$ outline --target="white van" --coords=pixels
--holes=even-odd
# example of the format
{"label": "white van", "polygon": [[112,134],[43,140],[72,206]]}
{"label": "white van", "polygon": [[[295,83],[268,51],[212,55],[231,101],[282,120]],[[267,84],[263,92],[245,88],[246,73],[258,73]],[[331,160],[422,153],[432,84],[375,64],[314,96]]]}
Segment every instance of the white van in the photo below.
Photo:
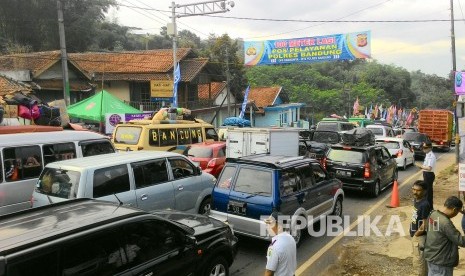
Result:
{"label": "white van", "polygon": [[372,131],[376,138],[391,137],[395,137],[394,131],[393,130],[390,126],[382,124],[369,124],[371,125],[367,125],[366,128]]}
{"label": "white van", "polygon": [[[108,138],[100,134],[88,131],[82,131],[64,130],[58,127],[56,131],[0,134],[0,215],[29,208],[31,207],[30,199],[39,176],[44,166],[51,162],[62,160],[99,154],[115,152],[115,149]],[[30,126],[30,131],[43,131],[38,127]],[[25,131],[27,127],[23,129],[18,127],[18,131]],[[6,126],[1,127],[2,128],[9,128]]]}
{"label": "white van", "polygon": [[194,165],[187,157],[177,153],[158,151],[129,151],[88,157],[51,163],[46,166],[39,178],[32,199],[33,207],[41,206],[76,198],[96,198],[102,200],[111,201],[149,211],[160,209],[173,209],[195,213],[204,213],[209,211],[211,203],[211,195],[216,178],[209,174],[203,172],[199,167]]}

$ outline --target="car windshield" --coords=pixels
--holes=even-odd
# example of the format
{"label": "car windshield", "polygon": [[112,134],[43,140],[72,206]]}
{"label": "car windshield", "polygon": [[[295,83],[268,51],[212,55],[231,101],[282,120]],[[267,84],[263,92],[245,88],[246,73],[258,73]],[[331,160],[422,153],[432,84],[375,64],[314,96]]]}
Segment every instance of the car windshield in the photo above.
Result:
{"label": "car windshield", "polygon": [[328,155],[328,159],[335,161],[341,162],[354,163],[363,163],[363,152],[361,151],[352,150],[338,149],[331,149]]}
{"label": "car windshield", "polygon": [[191,157],[204,158],[209,158],[213,157],[213,149],[209,147],[192,146],[188,151],[187,155]]}
{"label": "car windshield", "polygon": [[367,128],[375,135],[383,135],[383,130],[382,128],[374,127],[369,127],[371,128]]}
{"label": "car windshield", "polygon": [[36,192],[46,195],[68,199],[76,198],[77,193],[79,184],[80,177],[80,173],[76,171],[65,170],[61,169],[49,168],[45,167],[36,185]]}
{"label": "car windshield", "polygon": [[312,140],[316,142],[325,143],[338,143],[339,141],[339,134],[335,132],[321,132],[315,131],[317,132],[314,132]]}
{"label": "car windshield", "polygon": [[425,136],[421,135],[420,133],[412,132],[408,132],[404,134],[403,137],[405,140],[419,142],[425,142]]}
{"label": "car windshield", "polygon": [[395,141],[385,141],[381,140],[380,142],[378,139],[377,143],[384,146],[388,149],[399,149],[400,147],[399,142]]}
{"label": "car windshield", "polygon": [[332,131],[338,131],[338,123],[336,122],[320,122],[317,127],[317,130]]}

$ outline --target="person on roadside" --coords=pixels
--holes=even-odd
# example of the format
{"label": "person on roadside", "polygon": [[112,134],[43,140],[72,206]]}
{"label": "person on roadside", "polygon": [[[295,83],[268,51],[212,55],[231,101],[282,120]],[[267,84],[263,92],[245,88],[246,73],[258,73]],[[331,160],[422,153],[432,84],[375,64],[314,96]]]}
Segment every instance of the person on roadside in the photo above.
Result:
{"label": "person on roadside", "polygon": [[284,223],[283,216],[278,212],[274,212],[264,221],[267,225],[268,233],[273,237],[267,251],[267,260],[265,272],[264,276],[290,276],[294,275],[297,267],[296,254],[296,244],[294,238],[286,231],[284,231]]}
{"label": "person on roadside", "polygon": [[454,267],[458,265],[459,259],[458,246],[465,247],[465,236],[462,236],[450,219],[454,217],[460,212],[463,212],[463,203],[457,196],[451,196],[445,200],[444,206],[437,210],[432,211],[428,219],[427,232],[424,253],[424,257],[428,265],[428,276],[452,276]]}
{"label": "person on roadside", "polygon": [[413,208],[412,219],[410,227],[410,236],[412,237],[413,259],[413,267],[416,274],[420,276],[426,276],[428,271],[427,268],[427,264],[424,258],[424,249],[426,237],[426,232],[425,227],[427,224],[427,219],[432,209],[426,197],[426,186],[423,180],[418,180],[414,182],[412,187],[412,191],[414,199],[413,202]]}
{"label": "person on roadside", "polygon": [[426,155],[425,156],[424,161],[422,165],[417,165],[418,168],[422,169],[423,173],[423,178],[426,185],[427,193],[427,199],[430,204],[430,205],[434,210],[433,199],[433,183],[435,179],[435,175],[436,157],[432,151],[432,146],[431,142],[427,142],[423,143],[423,150]]}

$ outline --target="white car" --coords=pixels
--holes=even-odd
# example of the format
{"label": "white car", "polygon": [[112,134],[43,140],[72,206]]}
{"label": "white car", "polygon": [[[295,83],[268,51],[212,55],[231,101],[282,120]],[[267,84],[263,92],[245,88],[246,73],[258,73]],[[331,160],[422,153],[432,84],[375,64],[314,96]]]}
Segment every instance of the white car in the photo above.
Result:
{"label": "white car", "polygon": [[391,155],[395,158],[398,167],[405,170],[408,165],[413,165],[415,161],[414,156],[414,152],[412,147],[408,141],[401,138],[387,137],[382,138],[377,138],[376,141],[377,144],[380,144],[386,147]]}

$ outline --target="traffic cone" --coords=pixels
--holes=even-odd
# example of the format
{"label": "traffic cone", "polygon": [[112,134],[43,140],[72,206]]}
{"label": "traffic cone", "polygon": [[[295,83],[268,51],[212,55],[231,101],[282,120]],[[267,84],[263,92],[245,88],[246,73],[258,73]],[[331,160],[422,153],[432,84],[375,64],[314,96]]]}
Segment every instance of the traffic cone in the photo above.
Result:
{"label": "traffic cone", "polygon": [[389,206],[386,206],[390,208],[395,208],[400,206],[400,201],[399,197],[398,184],[397,180],[398,179],[394,180],[394,181],[391,198],[391,202]]}

